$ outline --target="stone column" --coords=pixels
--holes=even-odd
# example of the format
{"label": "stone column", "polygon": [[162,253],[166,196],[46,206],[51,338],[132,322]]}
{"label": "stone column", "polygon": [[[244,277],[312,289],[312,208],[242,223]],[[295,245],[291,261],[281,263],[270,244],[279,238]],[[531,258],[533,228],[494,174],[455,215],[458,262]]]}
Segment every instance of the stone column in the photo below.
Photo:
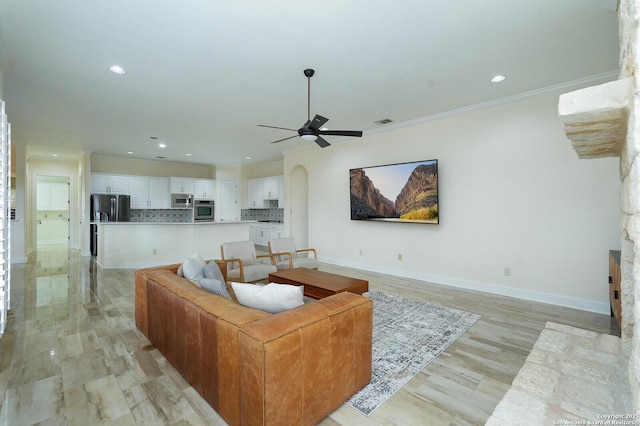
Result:
{"label": "stone column", "polygon": [[630,79],[632,83],[632,97],[629,104],[629,115],[627,125],[627,136],[621,150],[620,159],[620,172],[622,183],[621,195],[622,225],[622,280],[621,284],[622,298],[623,343],[626,350],[629,350],[629,379],[636,413],[640,412],[640,333],[636,332],[635,326],[640,319],[640,237],[640,159],[638,154],[640,150],[640,122],[639,118],[640,108],[639,78],[640,64],[640,37],[639,26],[640,0],[619,0],[619,23],[621,79]]}
{"label": "stone column", "polygon": [[595,158],[613,156],[620,156],[621,202],[621,260],[622,346],[629,361],[628,372],[635,413],[640,413],[640,333],[636,332],[636,324],[640,322],[640,95],[640,0],[619,0],[618,4],[620,51],[620,75],[617,81],[561,95],[559,103],[559,114],[567,134],[580,158]]}

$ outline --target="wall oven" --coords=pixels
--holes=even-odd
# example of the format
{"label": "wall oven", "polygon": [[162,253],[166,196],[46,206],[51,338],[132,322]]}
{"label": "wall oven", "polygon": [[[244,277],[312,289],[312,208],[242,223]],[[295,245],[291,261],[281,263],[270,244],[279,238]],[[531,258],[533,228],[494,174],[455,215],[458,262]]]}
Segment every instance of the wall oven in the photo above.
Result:
{"label": "wall oven", "polygon": [[190,194],[182,194],[176,193],[171,195],[171,208],[192,208],[193,204],[192,195]]}
{"label": "wall oven", "polygon": [[194,200],[194,221],[214,221],[214,200]]}

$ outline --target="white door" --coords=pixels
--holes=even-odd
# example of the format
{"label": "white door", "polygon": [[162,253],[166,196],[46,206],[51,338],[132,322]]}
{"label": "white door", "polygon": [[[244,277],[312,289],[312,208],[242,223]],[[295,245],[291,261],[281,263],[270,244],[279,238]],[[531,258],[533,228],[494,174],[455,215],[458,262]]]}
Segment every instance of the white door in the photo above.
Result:
{"label": "white door", "polygon": [[239,220],[238,205],[238,183],[237,179],[220,179],[220,192],[219,201],[220,221],[235,221]]}

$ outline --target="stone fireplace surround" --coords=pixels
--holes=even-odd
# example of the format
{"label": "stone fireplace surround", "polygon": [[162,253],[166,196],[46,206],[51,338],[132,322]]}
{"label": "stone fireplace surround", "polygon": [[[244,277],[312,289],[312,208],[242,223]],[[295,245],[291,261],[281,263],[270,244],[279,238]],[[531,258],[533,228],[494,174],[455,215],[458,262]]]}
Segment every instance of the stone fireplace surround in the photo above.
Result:
{"label": "stone fireplace surround", "polygon": [[[628,362],[628,372],[634,412],[640,414],[640,335],[635,328],[640,319],[640,132],[640,11],[640,0],[619,0],[618,5],[620,56],[620,75],[616,81],[564,94],[559,99],[558,111],[566,134],[580,158],[590,159],[606,157],[620,157],[621,201],[621,272],[622,328],[621,333],[623,352]],[[604,247],[603,254],[609,248]]]}

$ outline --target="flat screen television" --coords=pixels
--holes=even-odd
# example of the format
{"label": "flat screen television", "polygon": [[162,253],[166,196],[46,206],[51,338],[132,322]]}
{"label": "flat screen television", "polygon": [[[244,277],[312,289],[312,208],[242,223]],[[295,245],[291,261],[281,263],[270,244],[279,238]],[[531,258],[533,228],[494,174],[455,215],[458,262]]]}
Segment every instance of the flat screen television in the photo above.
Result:
{"label": "flat screen television", "polygon": [[352,220],[368,220],[411,223],[420,223],[439,224],[438,193],[438,160],[433,160],[420,161],[367,167],[363,168],[350,169],[350,204]]}

